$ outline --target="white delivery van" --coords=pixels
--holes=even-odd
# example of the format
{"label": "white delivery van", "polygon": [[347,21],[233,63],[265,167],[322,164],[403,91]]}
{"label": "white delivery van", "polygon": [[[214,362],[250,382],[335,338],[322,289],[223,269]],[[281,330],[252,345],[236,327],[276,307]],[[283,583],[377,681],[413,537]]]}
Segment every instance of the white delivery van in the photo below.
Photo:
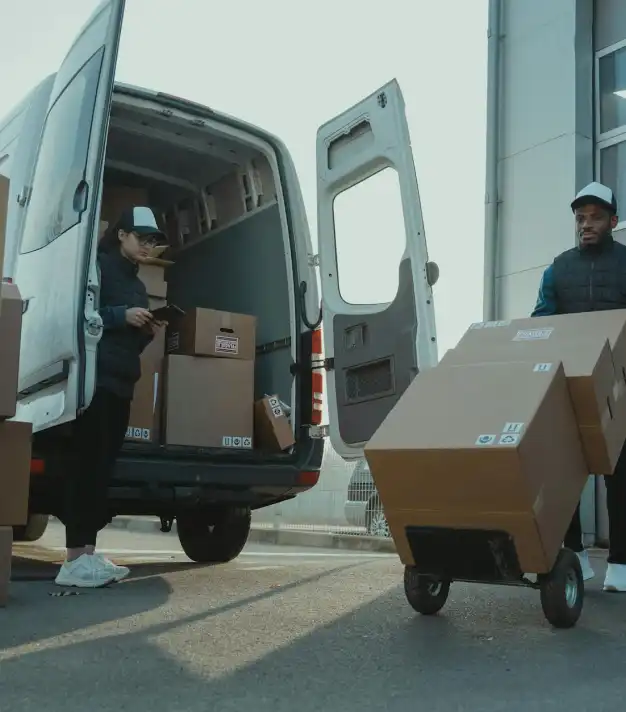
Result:
{"label": "white delivery van", "polygon": [[[345,459],[362,457],[362,448],[419,370],[437,363],[432,287],[439,270],[428,258],[408,129],[400,89],[395,80],[319,128],[317,139],[319,256],[313,254],[298,178],[288,151],[278,139],[259,128],[189,101],[159,92],[116,84],[114,78],[125,0],[105,0],[79,34],[58,71],[38,85],[0,126],[0,171],[9,177],[11,190],[4,275],[18,285],[24,304],[17,419],[33,422],[35,434],[30,509],[34,516],[59,512],[59,480],[67,469],[66,428],[90,402],[94,391],[96,352],[103,328],[98,314],[99,276],[96,260],[103,195],[122,185],[143,192],[165,221],[174,213],[180,234],[174,265],[168,269],[168,300],[184,308],[198,306],[257,316],[255,395],[276,394],[289,405],[296,444],[288,454],[127,443],[110,487],[110,514],[158,515],[166,532],[176,518],[183,549],[196,561],[226,561],[236,557],[248,537],[251,510],[292,498],[317,484],[326,434]],[[396,171],[406,236],[396,297],[383,304],[354,305],[343,299],[339,286],[333,209],[336,196],[389,167]],[[322,426],[322,371],[326,374],[330,426]],[[320,268],[321,310],[316,269]],[[319,335],[324,324],[324,357]]]}

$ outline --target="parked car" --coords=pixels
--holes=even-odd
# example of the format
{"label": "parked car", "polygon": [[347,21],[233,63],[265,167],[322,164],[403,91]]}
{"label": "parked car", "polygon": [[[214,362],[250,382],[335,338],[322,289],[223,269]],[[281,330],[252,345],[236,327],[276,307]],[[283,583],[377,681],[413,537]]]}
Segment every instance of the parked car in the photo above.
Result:
{"label": "parked car", "polygon": [[390,532],[380,499],[366,460],[362,459],[358,461],[353,471],[348,488],[347,499],[345,506],[345,515],[349,524],[356,527],[365,527],[368,535],[375,536],[390,537]]}

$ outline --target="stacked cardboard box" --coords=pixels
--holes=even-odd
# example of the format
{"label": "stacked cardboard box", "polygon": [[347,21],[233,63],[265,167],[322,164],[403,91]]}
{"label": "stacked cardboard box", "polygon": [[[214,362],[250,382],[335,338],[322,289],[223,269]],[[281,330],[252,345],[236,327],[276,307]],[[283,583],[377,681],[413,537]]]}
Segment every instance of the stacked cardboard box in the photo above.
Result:
{"label": "stacked cardboard box", "polygon": [[290,449],[295,443],[292,426],[284,407],[277,395],[266,396],[255,403],[254,410],[254,427],[255,445],[261,450],[272,453],[279,453]]}
{"label": "stacked cardboard box", "polygon": [[[146,348],[141,357],[141,377],[135,388],[126,440],[148,443],[157,443],[160,436],[163,386],[163,372],[165,352],[165,334],[162,330]],[[165,269],[173,263],[161,257],[166,247],[154,248],[151,255],[139,268],[139,277],[145,284],[149,299],[149,309],[156,309],[165,306],[167,302],[167,283],[165,277]]]}
{"label": "stacked cardboard box", "polygon": [[[16,415],[22,317],[22,301],[19,291],[15,285],[0,279],[0,607],[7,604],[10,577],[13,533],[12,526],[26,525],[28,518],[32,428],[31,424],[9,420]],[[3,264],[3,258],[9,185],[4,177],[0,176],[0,268]]]}
{"label": "stacked cardboard box", "polygon": [[462,558],[470,568],[482,557],[462,548],[479,536],[485,549],[493,546],[494,531],[511,537],[522,571],[541,574],[550,570],[589,474],[612,473],[626,435],[626,310],[473,325],[436,368],[424,372],[415,379],[366,447],[366,456],[403,563],[433,570],[435,556],[442,559],[456,551],[458,569],[463,570]]}
{"label": "stacked cardboard box", "polygon": [[253,445],[253,419],[254,373],[256,345],[256,317],[208,309],[196,308],[168,324],[167,345],[165,399],[165,442],[170,445],[185,445],[197,447],[251,449]]}

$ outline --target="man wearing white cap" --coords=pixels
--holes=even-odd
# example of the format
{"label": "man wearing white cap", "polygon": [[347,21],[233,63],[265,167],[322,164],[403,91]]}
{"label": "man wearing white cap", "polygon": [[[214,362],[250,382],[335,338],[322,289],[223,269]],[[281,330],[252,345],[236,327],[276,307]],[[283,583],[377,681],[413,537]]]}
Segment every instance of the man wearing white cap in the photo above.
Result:
{"label": "man wearing white cap", "polygon": [[[545,271],[542,278],[537,302],[531,316],[543,316],[626,308],[626,247],[614,240],[612,233],[618,222],[616,198],[612,190],[601,183],[592,182],[579,192],[571,205],[575,218],[578,246],[560,254]],[[604,590],[626,592],[626,449],[625,445],[613,474],[605,478],[609,524],[610,548]],[[594,577],[594,573],[583,545],[580,512],[578,507],[565,538],[564,545],[578,553],[585,581]]]}

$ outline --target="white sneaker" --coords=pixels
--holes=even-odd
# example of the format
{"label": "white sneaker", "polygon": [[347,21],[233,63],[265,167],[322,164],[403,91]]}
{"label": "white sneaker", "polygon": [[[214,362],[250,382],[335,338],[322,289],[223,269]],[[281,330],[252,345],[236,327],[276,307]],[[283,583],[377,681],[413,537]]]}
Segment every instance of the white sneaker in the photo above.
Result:
{"label": "white sneaker", "polygon": [[113,562],[100,553],[95,553],[93,556],[98,559],[105,568],[113,575],[116,582],[120,582],[128,576],[130,572],[129,568],[124,566],[118,565]]}
{"label": "white sneaker", "polygon": [[604,585],[604,591],[613,592],[626,592],[626,565],[609,563],[607,569]]}
{"label": "white sneaker", "polygon": [[582,571],[583,581],[587,581],[592,579],[595,577],[595,573],[590,563],[589,556],[587,551],[580,552],[576,552],[579,559]]}
{"label": "white sneaker", "polygon": [[84,554],[72,561],[65,561],[62,566],[54,582],[60,586],[87,588],[97,588],[109,585],[115,581],[115,577],[110,569],[105,566],[98,557]]}

